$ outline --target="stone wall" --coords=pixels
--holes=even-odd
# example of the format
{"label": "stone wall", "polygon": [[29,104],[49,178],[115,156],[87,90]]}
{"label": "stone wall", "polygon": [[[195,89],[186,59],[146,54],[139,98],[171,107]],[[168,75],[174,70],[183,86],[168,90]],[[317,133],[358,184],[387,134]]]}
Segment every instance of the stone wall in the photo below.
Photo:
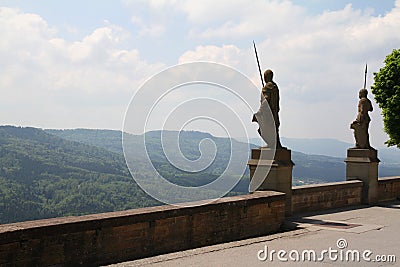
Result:
{"label": "stone wall", "polygon": [[162,206],[84,216],[57,218],[0,225],[0,266],[38,266],[61,265],[74,266],[79,265],[94,266],[137,259],[150,256],[193,248],[208,245],[259,236],[277,232],[280,228],[284,220],[285,206],[285,194],[277,192],[265,191],[247,195],[224,198],[211,203],[200,206],[201,202],[193,203],[199,205],[190,207]]}
{"label": "stone wall", "polygon": [[[0,225],[0,266],[39,266],[62,265],[72,266],[79,265],[94,266],[132,260],[176,251],[270,234],[279,231],[285,217],[285,194],[272,191],[259,191],[252,194],[225,198],[207,204],[197,202],[185,207],[168,205],[124,211],[82,216],[57,218]],[[292,188],[292,213],[297,213],[317,211],[361,204],[362,196],[363,182],[358,180],[298,186]],[[378,183],[378,202],[400,199],[400,176],[379,178]]]}
{"label": "stone wall", "polygon": [[339,182],[320,184],[316,184],[292,187],[292,212],[297,213],[315,211],[361,204],[363,182],[355,180],[351,181]]}
{"label": "stone wall", "polygon": [[397,177],[386,177],[378,178],[378,197],[379,201],[386,201],[395,200],[400,198],[400,176],[395,176]]}

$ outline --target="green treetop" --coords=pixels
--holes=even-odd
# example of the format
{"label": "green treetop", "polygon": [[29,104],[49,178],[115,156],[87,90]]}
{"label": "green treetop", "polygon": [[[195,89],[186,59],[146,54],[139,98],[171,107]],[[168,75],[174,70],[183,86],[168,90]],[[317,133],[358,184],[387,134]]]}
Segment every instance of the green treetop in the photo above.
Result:
{"label": "green treetop", "polygon": [[386,58],[384,62],[385,66],[376,73],[374,73],[374,84],[371,86],[375,99],[382,111],[384,122],[384,129],[390,138],[384,143],[391,147],[395,145],[400,149],[400,49],[394,49]]}

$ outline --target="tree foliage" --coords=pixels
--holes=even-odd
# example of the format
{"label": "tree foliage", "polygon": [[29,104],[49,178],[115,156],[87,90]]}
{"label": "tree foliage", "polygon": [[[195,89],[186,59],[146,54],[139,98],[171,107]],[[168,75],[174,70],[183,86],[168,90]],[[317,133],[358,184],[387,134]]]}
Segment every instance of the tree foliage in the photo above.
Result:
{"label": "tree foliage", "polygon": [[388,146],[392,146],[396,145],[400,149],[400,49],[394,49],[386,58],[384,62],[385,66],[376,73],[374,73],[374,85],[371,86],[373,94],[375,95],[375,99],[382,111],[384,122],[384,129],[390,138],[385,142]]}
{"label": "tree foliage", "polygon": [[100,148],[66,140],[34,128],[23,128],[8,126],[0,126],[0,224],[28,220],[73,215],[79,215],[112,211],[159,205],[160,203],[150,197],[133,181],[125,164],[123,156]]}

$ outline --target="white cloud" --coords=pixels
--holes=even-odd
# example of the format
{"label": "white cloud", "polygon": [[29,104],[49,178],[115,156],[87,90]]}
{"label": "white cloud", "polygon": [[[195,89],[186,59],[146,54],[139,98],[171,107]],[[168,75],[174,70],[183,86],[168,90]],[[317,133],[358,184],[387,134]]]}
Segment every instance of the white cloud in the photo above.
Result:
{"label": "white cloud", "polygon": [[188,51],[181,56],[178,61],[181,63],[196,61],[211,61],[225,64],[236,65],[240,62],[236,61],[241,58],[240,57],[241,52],[240,49],[233,45],[223,45],[222,47],[212,46],[199,46],[193,51]]}
{"label": "white cloud", "polygon": [[9,116],[0,123],[7,123],[11,121],[17,121],[24,125],[31,125],[38,121],[42,120],[45,127],[74,127],[73,121],[83,126],[93,127],[104,124],[105,128],[118,128],[122,123],[124,110],[131,95],[148,76],[161,69],[164,65],[160,63],[150,64],[141,58],[138,49],[121,49],[121,43],[130,35],[121,27],[110,25],[96,29],[90,34],[79,41],[71,42],[57,36],[57,30],[48,26],[45,20],[38,15],[25,13],[17,9],[0,7],[0,31],[2,35],[0,42],[0,88],[2,95],[0,106]]}
{"label": "white cloud", "polygon": [[164,25],[160,23],[152,23],[148,24],[139,16],[134,15],[131,19],[132,23],[140,27],[138,34],[140,36],[146,36],[146,35],[154,37],[159,37],[163,35],[165,33],[166,29]]}

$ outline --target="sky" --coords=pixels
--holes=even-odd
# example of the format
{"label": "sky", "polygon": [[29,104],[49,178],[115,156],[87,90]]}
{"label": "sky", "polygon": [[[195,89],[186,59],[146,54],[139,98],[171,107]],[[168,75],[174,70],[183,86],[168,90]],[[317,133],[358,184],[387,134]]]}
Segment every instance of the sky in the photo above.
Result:
{"label": "sky", "polygon": [[[274,79],[280,90],[280,134],[285,137],[306,138],[333,138],[353,143],[353,133],[348,127],[357,115],[358,92],[364,84],[364,67],[368,62],[367,89],[373,84],[373,72],[379,71],[386,56],[394,49],[400,48],[400,1],[389,1],[361,0],[357,1],[335,0],[295,0],[291,1],[249,0],[226,1],[162,0],[63,1],[45,0],[36,1],[0,0],[0,125],[11,125],[66,129],[73,128],[122,129],[126,111],[132,98],[149,78],[168,67],[183,63],[199,61],[209,61],[227,65],[246,75],[256,86],[261,87],[252,41],[256,42],[262,69],[271,68],[274,72]],[[382,147],[387,138],[383,130],[382,115],[378,107],[373,100],[374,110],[371,114],[370,134],[371,144],[376,147]],[[214,128],[195,124],[192,129],[212,132]],[[257,136],[255,123],[247,129],[251,138]],[[202,105],[193,105],[193,109],[201,113]],[[371,92],[369,98],[374,100]]]}

